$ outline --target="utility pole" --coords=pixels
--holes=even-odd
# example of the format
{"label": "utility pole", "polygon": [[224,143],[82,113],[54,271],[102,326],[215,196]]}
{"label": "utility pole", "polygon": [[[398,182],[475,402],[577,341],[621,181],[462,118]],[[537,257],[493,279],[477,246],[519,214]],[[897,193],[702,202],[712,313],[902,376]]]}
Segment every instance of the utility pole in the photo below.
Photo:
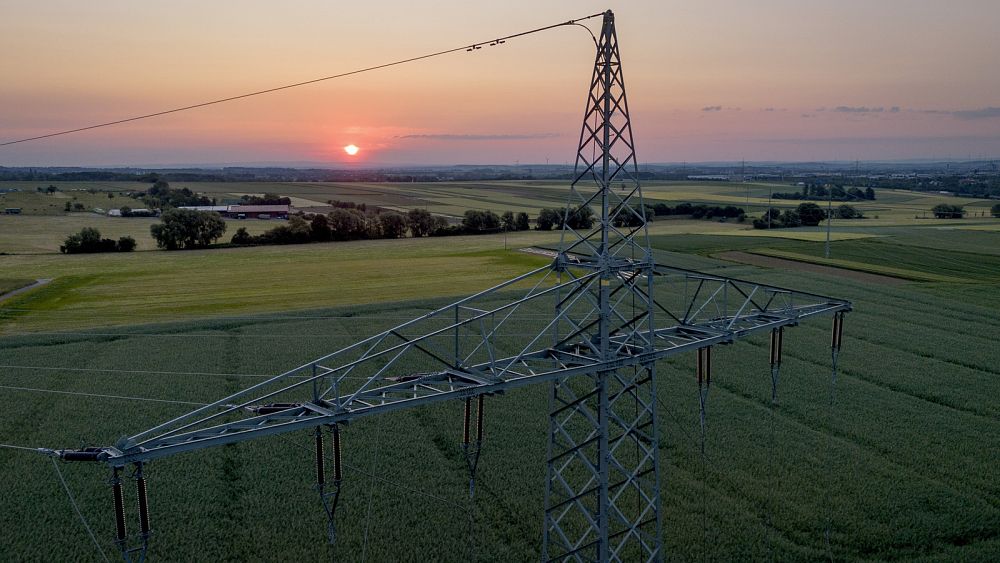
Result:
{"label": "utility pole", "polygon": [[828,188],[828,198],[827,221],[826,239],[824,256],[828,259],[830,256],[830,240],[832,216],[832,184]]}
{"label": "utility pole", "polygon": [[771,230],[771,218],[772,214],[771,209],[771,201],[773,190],[773,188],[769,188],[768,205],[767,215],[768,223],[768,229]]}

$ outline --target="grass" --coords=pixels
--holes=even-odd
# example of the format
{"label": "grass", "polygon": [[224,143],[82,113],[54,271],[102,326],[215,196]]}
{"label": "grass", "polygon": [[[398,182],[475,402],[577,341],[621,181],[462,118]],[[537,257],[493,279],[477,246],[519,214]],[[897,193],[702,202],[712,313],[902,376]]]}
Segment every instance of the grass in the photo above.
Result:
{"label": "grass", "polygon": [[[116,239],[122,236],[131,236],[137,240],[137,250],[156,250],[155,240],[150,236],[149,227],[160,220],[151,218],[118,218],[89,213],[72,213],[58,216],[0,215],[0,253],[23,254],[58,253],[59,247],[68,235],[79,232],[83,227],[93,227],[98,229],[103,237]],[[246,227],[251,234],[258,234],[277,225],[274,221],[251,220],[229,220],[227,224],[227,233],[223,240],[228,240],[238,227]]]}
{"label": "grass", "polygon": [[[654,239],[660,261],[851,299],[834,408],[830,408],[829,321],[808,321],[786,333],[778,409],[770,409],[766,337],[718,348],[708,406],[706,456],[700,453],[696,388],[690,354],[663,362],[658,368],[664,539],[667,558],[681,560],[826,560],[825,521],[831,520],[831,554],[835,560],[988,561],[1000,550],[1000,403],[1000,354],[993,335],[1000,334],[1000,298],[993,284],[918,283],[889,288],[804,273],[763,270],[702,257],[725,242],[782,246],[810,256],[821,244],[792,240],[664,234]],[[400,559],[537,561],[547,430],[547,387],[535,386],[487,399],[486,444],[472,501],[460,449],[461,402],[407,410],[352,424],[344,430],[346,479],[338,515],[338,545],[326,547],[323,515],[314,492],[308,432],[267,439],[160,460],[148,466],[154,534],[151,557],[163,560],[258,559],[261,553],[281,553],[282,559]],[[11,334],[1,337],[5,386],[203,403],[253,383],[255,375],[281,371],[412,317],[443,301],[387,292],[377,287],[331,309],[303,299],[302,313],[277,315],[239,315],[205,320]],[[0,443],[57,447],[107,443],[191,409],[190,405],[0,389],[6,408]],[[19,559],[82,559],[96,555],[59,486],[49,461],[32,453],[0,449],[0,469],[8,484],[0,517],[6,551]],[[227,253],[287,271],[328,255],[304,275],[330,275],[332,292],[351,281],[340,271],[381,259],[389,272],[409,271],[440,252],[402,242],[285,248],[287,263],[265,248]],[[113,526],[106,472],[97,466],[62,465],[83,512],[110,553]],[[477,247],[485,239],[448,239],[457,249],[421,291],[433,293],[441,284],[460,294],[467,265],[524,271],[529,262],[509,263],[504,253]],[[842,241],[837,245],[886,244],[885,265],[910,268],[907,258],[893,259],[906,232],[882,240]],[[187,275],[210,268],[193,253],[145,253],[143,259],[196,260]],[[264,290],[269,282],[225,262],[231,284],[250,278]],[[184,278],[159,278],[170,270],[167,262],[141,281],[165,287]],[[933,253],[927,268],[945,264]],[[134,496],[126,500],[134,520]]]}
{"label": "grass", "polygon": [[[436,239],[317,244],[309,245],[195,251],[63,256],[57,255],[2,257],[2,263],[23,275],[54,278],[53,283],[5,302],[0,314],[0,330],[7,332],[117,324],[306,309],[369,301],[378,302],[462,294],[481,290],[546,261],[534,255],[502,251],[502,242],[495,237],[465,237],[458,239]],[[448,283],[441,283],[441,272],[449,272]]]}

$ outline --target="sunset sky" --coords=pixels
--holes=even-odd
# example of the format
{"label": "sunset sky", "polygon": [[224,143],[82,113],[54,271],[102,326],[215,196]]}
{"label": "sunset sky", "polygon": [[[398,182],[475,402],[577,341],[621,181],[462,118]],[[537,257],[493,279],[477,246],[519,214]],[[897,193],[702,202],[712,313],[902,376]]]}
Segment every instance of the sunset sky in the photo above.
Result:
{"label": "sunset sky", "polygon": [[[200,2],[68,1],[6,2],[0,5],[0,142],[143,114],[356,69],[510,34],[612,8],[615,12],[640,162],[958,158],[1000,156],[1000,2],[993,0],[920,1],[916,0],[776,0],[708,2],[637,1],[374,2],[286,1]],[[0,148],[0,166],[51,165],[145,165],[247,163],[321,163],[331,165],[566,163],[573,157],[593,62],[593,44],[585,31],[570,26],[484,48],[208,108],[98,130]],[[342,150],[349,143],[361,148],[354,157]],[[601,20],[589,20],[596,33]]]}

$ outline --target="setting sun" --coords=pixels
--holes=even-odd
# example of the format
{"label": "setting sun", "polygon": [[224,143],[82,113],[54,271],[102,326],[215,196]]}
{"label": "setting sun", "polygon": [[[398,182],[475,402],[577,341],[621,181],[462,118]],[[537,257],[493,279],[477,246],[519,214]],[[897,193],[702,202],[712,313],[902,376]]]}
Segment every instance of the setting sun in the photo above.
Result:
{"label": "setting sun", "polygon": [[346,153],[351,156],[355,155],[359,152],[360,148],[353,144],[351,144],[344,147],[343,148],[345,152]]}

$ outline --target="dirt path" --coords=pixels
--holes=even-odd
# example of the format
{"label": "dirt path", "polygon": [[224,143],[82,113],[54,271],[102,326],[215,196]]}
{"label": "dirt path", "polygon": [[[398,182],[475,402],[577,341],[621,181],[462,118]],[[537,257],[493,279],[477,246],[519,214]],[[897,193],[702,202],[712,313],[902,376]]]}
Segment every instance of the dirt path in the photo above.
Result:
{"label": "dirt path", "polygon": [[715,258],[757,266],[824,274],[869,283],[883,285],[900,285],[908,282],[904,279],[841,268],[760,255],[737,251],[729,251],[713,254]]}
{"label": "dirt path", "polygon": [[44,285],[52,281],[51,278],[37,279],[34,283],[12,291],[0,295],[0,302],[25,292]]}

